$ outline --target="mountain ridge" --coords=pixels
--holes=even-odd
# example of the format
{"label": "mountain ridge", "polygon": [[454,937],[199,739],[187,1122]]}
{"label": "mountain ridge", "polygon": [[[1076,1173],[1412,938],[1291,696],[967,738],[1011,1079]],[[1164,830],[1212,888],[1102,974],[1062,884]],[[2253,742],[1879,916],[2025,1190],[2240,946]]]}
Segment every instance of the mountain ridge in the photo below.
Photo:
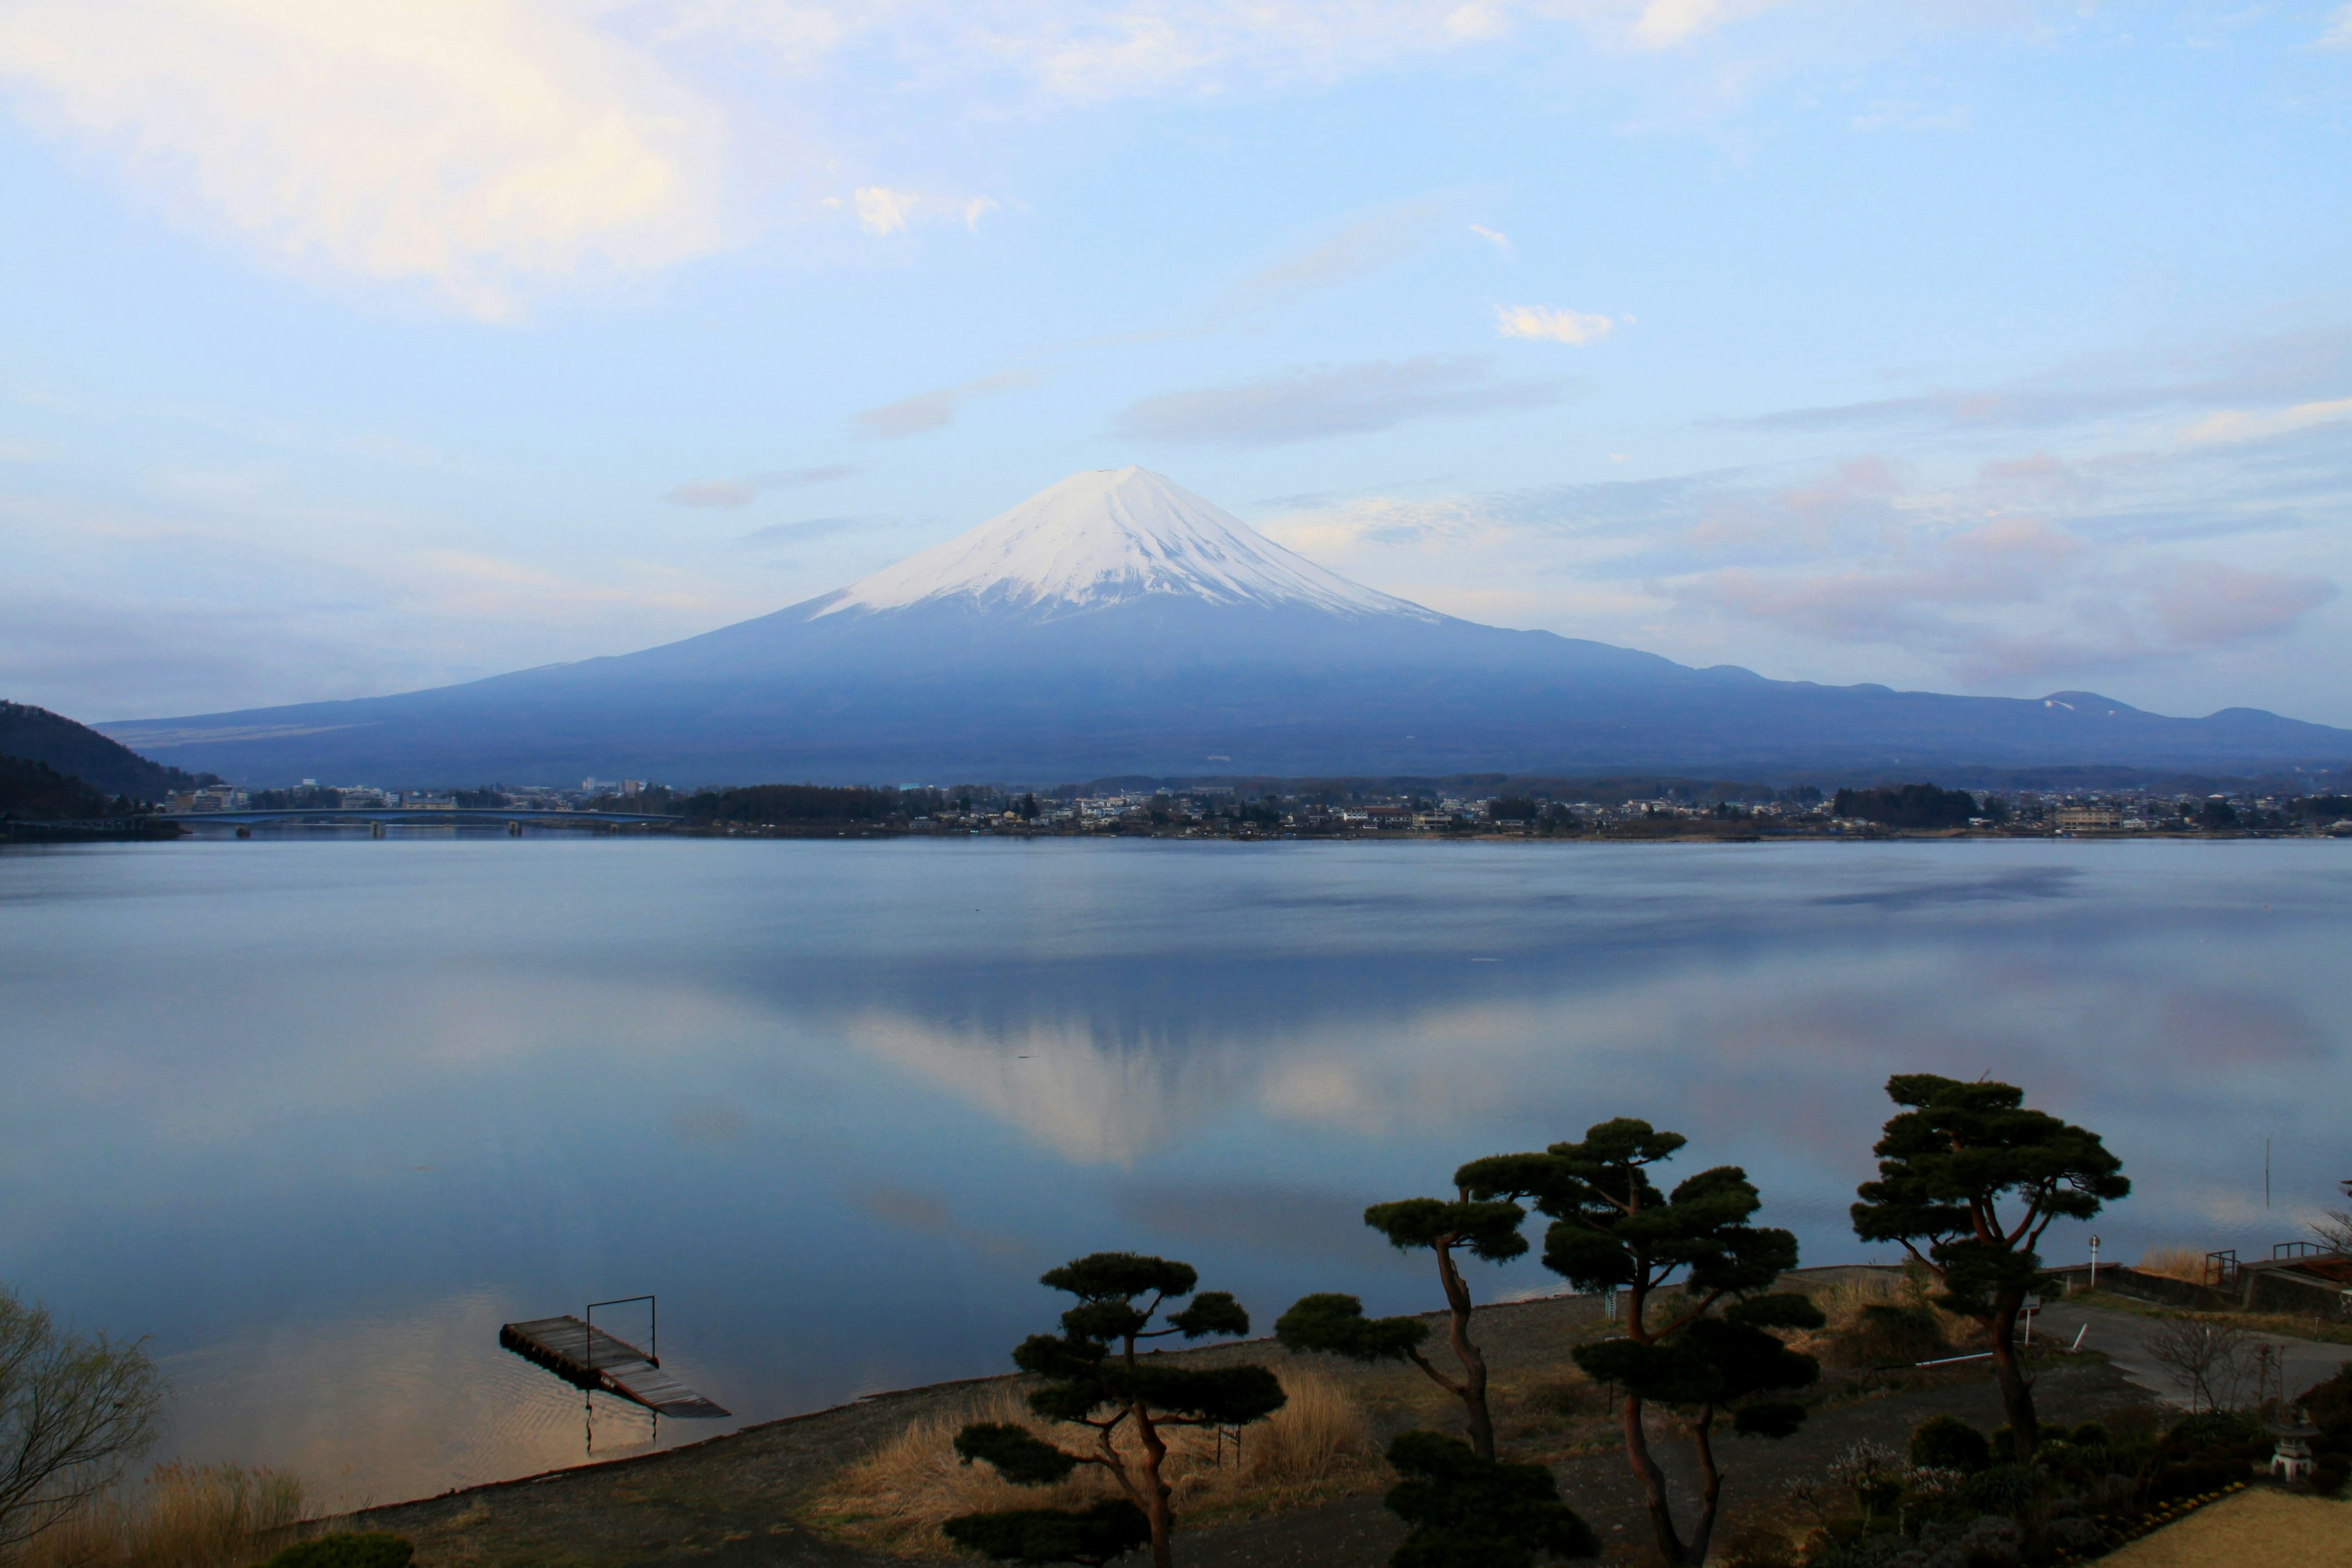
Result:
{"label": "mountain ridge", "polygon": [[1045,784],[1112,773],[1180,774],[1208,768],[1271,775],[1736,771],[1766,776],[1869,775],[1955,766],[2111,764],[2210,772],[2336,764],[2352,758],[2352,732],[2237,707],[2195,720],[2153,714],[2092,692],[2005,700],[1771,679],[1738,666],[1686,667],[1654,654],[1556,634],[1485,626],[1376,592],[1299,558],[1164,478],[1132,468],[1076,474],[971,531],[835,592],[670,644],[395,696],[104,725],[115,738],[250,784],[313,776],[390,785],[629,775],[689,784],[794,779],[843,784],[948,777]]}

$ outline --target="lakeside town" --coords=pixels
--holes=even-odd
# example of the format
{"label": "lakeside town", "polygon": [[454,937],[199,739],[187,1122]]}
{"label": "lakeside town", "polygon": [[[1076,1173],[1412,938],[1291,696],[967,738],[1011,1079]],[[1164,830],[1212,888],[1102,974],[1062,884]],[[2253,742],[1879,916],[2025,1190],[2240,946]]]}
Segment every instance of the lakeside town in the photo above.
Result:
{"label": "lakeside town", "polygon": [[583,779],[577,788],[498,785],[461,790],[395,790],[363,784],[249,791],[219,783],[172,795],[164,812],[184,817],[263,812],[302,816],[359,811],[545,813],[677,818],[677,826],[713,833],[848,831],[874,834],[1131,835],[1187,837],[1708,837],[1941,836],[2352,837],[2352,795],[2279,789],[1967,792],[1922,784],[1822,791],[1814,785],[1777,788],[1674,780],[1573,781],[1098,781],[1041,792],[978,784],[847,788],[785,784],[685,792],[645,781]]}

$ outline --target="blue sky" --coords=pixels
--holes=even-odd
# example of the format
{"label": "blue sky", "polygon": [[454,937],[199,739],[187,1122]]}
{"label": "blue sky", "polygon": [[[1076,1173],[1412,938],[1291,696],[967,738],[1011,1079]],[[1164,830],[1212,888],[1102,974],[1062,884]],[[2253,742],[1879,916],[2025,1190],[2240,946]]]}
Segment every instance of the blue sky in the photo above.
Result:
{"label": "blue sky", "polygon": [[1076,469],[1137,462],[1168,474],[1330,568],[1447,611],[1791,677],[2012,694],[2089,687],[2167,712],[2247,704],[2352,725],[2352,5],[1546,0],[1537,3],[804,0],[0,0],[0,694],[104,720],[386,691],[663,642],[816,595],[974,524]]}

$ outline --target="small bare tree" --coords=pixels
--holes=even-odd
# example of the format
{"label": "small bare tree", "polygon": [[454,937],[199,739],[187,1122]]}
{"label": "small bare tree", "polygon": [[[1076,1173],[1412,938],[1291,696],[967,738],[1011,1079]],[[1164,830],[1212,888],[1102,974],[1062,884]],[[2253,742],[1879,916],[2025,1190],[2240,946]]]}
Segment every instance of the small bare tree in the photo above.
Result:
{"label": "small bare tree", "polygon": [[141,1344],[114,1344],[102,1334],[87,1339],[60,1331],[43,1309],[26,1306],[15,1293],[0,1286],[0,1559],[61,1521],[121,1479],[152,1443],[163,1391],[162,1379]]}
{"label": "small bare tree", "polygon": [[[2311,1225],[2310,1229],[2331,1249],[2338,1253],[2352,1255],[2352,1210],[2332,1209],[2326,1212],[2326,1219]],[[2352,1180],[2347,1180],[2339,1184],[2347,1197],[2352,1197]]]}
{"label": "small bare tree", "polygon": [[2141,1343],[2150,1356],[2190,1393],[2192,1411],[2234,1408],[2244,1375],[2248,1336],[2245,1331],[2233,1325],[2183,1320],[2172,1321],[2143,1337]]}

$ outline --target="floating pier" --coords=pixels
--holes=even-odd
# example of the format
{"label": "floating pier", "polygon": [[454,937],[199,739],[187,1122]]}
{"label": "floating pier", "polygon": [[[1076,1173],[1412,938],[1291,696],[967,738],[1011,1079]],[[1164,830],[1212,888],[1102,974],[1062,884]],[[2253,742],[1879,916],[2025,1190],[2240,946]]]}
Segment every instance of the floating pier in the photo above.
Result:
{"label": "floating pier", "polygon": [[573,1315],[503,1324],[499,1336],[500,1346],[520,1355],[583,1390],[604,1390],[665,1415],[689,1418],[723,1418],[732,1414],[661,1370],[655,1356]]}

